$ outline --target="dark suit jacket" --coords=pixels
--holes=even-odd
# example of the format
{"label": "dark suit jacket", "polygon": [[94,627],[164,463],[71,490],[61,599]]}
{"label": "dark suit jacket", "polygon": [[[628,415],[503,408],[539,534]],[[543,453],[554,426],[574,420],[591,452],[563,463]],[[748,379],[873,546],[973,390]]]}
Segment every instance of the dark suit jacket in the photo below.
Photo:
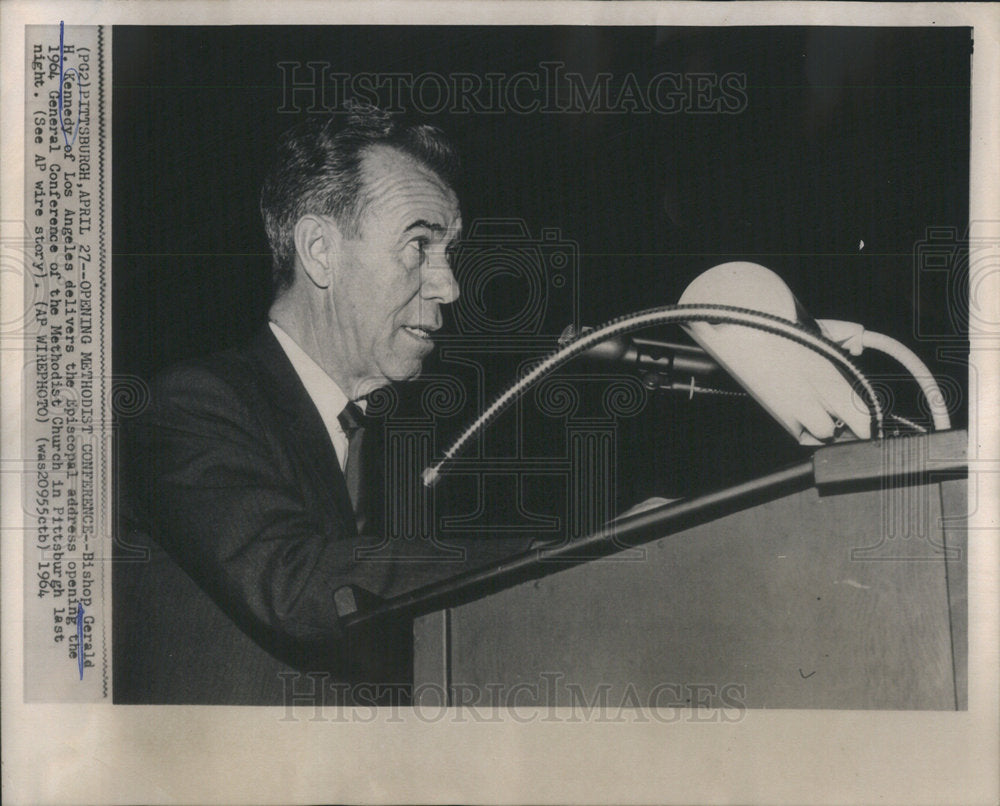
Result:
{"label": "dark suit jacket", "polygon": [[[360,635],[344,636],[332,594],[346,584],[380,596],[399,591],[398,564],[355,561],[359,538],[344,478],[322,420],[287,357],[268,328],[245,349],[229,351],[171,369],[153,381],[148,409],[121,430],[119,478],[120,514],[114,574],[114,696],[115,702],[253,704],[281,704],[288,692],[307,693],[323,682],[359,681],[408,683],[409,623]],[[464,569],[452,564],[436,565],[431,576],[449,576]],[[467,562],[478,565],[484,556],[471,553]]]}

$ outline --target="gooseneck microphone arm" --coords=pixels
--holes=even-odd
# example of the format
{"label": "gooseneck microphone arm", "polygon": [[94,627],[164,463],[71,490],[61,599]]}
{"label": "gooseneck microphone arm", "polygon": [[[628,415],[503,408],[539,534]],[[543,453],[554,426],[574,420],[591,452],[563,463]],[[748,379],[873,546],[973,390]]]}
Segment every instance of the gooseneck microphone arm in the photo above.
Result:
{"label": "gooseneck microphone arm", "polygon": [[422,471],[422,482],[427,487],[434,487],[449,462],[460,452],[467,442],[538,381],[564,364],[606,340],[650,326],[700,321],[716,324],[737,324],[762,330],[802,344],[847,370],[864,390],[876,422],[878,438],[882,439],[884,422],[882,408],[868,379],[835,343],[792,321],[776,316],[733,306],[705,304],[681,304],[664,306],[618,317],[595,329],[582,334],[546,357],[496,399],[457,439],[438,462]]}

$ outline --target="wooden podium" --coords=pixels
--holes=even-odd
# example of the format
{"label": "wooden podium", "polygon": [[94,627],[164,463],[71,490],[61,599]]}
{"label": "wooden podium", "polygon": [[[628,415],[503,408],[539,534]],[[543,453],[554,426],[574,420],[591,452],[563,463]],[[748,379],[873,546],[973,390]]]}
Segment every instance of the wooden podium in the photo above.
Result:
{"label": "wooden podium", "polygon": [[805,463],[734,488],[622,519],[601,533],[570,544],[548,546],[387,602],[385,610],[414,615],[414,701],[466,703],[504,706],[517,691],[518,704],[567,707],[604,698],[611,704],[781,708],[965,710],[967,665],[966,431],[953,431],[924,436],[824,447]]}

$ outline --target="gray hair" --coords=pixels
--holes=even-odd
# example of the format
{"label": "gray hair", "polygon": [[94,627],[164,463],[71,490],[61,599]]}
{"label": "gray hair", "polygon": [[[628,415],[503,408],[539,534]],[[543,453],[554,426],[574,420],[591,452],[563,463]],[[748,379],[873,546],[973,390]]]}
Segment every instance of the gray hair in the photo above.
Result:
{"label": "gray hair", "polygon": [[308,214],[333,216],[341,228],[350,236],[357,236],[359,222],[365,206],[361,165],[365,150],[377,145],[392,146],[423,163],[448,184],[453,184],[459,165],[457,152],[440,129],[432,125],[407,123],[390,113],[370,105],[353,104],[346,112],[322,118],[312,117],[286,131],[279,140],[275,163],[264,181],[260,198],[260,208],[272,254],[272,285],[276,294],[290,287],[294,278],[294,227],[301,217]]}

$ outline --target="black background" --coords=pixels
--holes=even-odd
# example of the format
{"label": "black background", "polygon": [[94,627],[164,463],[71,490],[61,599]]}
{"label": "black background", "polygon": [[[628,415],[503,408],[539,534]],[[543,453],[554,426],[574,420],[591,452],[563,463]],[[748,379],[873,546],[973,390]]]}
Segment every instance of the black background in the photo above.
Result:
{"label": "black background", "polygon": [[[813,317],[852,320],[904,341],[960,391],[952,399],[955,424],[966,424],[966,367],[955,359],[939,360],[938,349],[962,340],[916,338],[917,332],[956,335],[949,313],[965,303],[952,287],[916,298],[914,251],[931,227],[953,227],[961,236],[968,224],[970,29],[825,28],[335,27],[129,28],[114,28],[113,187],[114,360],[116,373],[146,377],[173,361],[241,342],[263,324],[270,299],[268,250],[257,207],[259,188],[275,139],[300,116],[278,112],[283,102],[279,61],[328,61],[335,72],[538,72],[541,61],[562,61],[569,72],[635,74],[642,86],[657,72],[746,74],[748,107],[741,114],[441,114],[433,118],[458,144],[465,165],[460,191],[465,224],[486,216],[517,216],[535,236],[546,227],[579,245],[581,322],[592,325],[633,310],[674,302],[699,272],[727,260],[755,260],[780,273]],[[618,498],[625,505],[650,494],[677,495],[756,476],[804,452],[751,403],[697,402],[658,392],[638,415],[620,423]],[[515,378],[517,356],[496,355],[486,367],[499,392]],[[522,290],[510,280],[498,281],[487,299],[500,309]],[[921,418],[914,394],[901,387],[896,411]],[[451,434],[478,412],[472,404],[443,429]],[[543,448],[548,438],[543,423],[530,439]]]}

